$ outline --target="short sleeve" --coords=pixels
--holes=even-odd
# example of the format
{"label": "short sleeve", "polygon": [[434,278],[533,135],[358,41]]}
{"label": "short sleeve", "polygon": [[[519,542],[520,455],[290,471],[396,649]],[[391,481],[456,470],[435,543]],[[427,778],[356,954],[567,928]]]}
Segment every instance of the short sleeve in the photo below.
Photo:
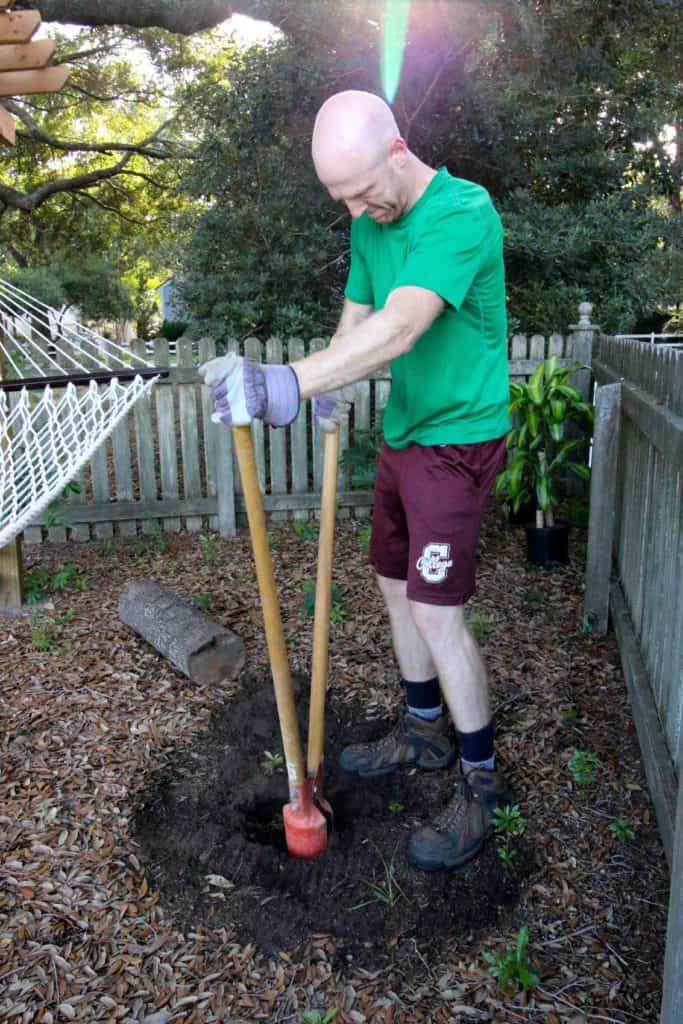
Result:
{"label": "short sleeve", "polygon": [[434,292],[456,310],[460,308],[486,256],[489,233],[487,226],[479,216],[470,212],[453,211],[444,214],[424,229],[411,249],[393,287],[418,286]]}
{"label": "short sleeve", "polygon": [[363,305],[374,305],[374,295],[371,280],[366,261],[363,255],[359,239],[359,221],[353,221],[351,228],[351,255],[349,272],[345,288],[345,297],[351,301]]}

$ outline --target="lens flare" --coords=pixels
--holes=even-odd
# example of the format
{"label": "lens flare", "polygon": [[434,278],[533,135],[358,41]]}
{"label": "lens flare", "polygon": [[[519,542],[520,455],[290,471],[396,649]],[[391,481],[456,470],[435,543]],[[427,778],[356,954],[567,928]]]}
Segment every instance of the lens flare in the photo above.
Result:
{"label": "lens flare", "polygon": [[387,102],[391,104],[395,98],[400,80],[410,14],[411,0],[386,0],[385,16],[383,20],[382,37],[381,69],[383,90]]}

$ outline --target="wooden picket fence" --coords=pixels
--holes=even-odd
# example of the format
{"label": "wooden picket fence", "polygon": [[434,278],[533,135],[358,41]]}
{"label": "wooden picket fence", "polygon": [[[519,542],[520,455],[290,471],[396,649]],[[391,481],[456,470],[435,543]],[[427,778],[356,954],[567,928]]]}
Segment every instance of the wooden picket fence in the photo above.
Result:
{"label": "wooden picket fence", "polygon": [[[41,516],[24,533],[24,543],[105,540],[115,535],[132,537],[139,532],[216,530],[228,536],[245,522],[241,488],[229,430],[211,422],[211,400],[207,389],[201,388],[196,367],[216,353],[212,339],[180,339],[171,364],[168,343],[160,338],[152,346],[155,366],[174,365],[173,380],[160,380],[149,397],[142,400],[101,446],[77,480],[80,490],[68,496],[68,508],[57,511],[57,520]],[[271,429],[256,421],[252,428],[259,477],[266,511],[272,519],[309,516],[317,511],[322,475],[322,444],[307,400],[295,422],[286,429]],[[573,335],[513,336],[509,341],[509,365],[511,380],[526,380],[543,360],[553,354],[563,361],[590,363],[590,337],[579,332]],[[353,444],[355,431],[370,428],[387,402],[390,386],[388,370],[356,384],[352,425],[341,430],[341,452]],[[329,339],[317,338],[307,343],[298,338],[261,340],[252,338],[230,344],[229,349],[269,363],[292,361],[325,347]],[[341,466],[338,485],[339,515],[368,515],[372,500],[371,492],[351,489],[346,471]],[[590,371],[581,371],[575,379],[588,398]],[[149,348],[138,342],[135,350],[150,357]]]}

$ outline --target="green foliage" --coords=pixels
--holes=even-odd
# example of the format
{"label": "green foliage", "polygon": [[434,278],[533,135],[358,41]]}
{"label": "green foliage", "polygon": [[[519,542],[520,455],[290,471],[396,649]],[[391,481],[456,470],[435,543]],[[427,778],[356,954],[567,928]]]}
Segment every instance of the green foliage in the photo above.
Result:
{"label": "green foliage", "polygon": [[293,522],[294,530],[299,540],[306,542],[316,540],[319,534],[319,527],[317,523],[312,520],[296,519]]}
{"label": "green foliage", "polygon": [[211,594],[207,592],[197,592],[192,597],[192,604],[197,608],[203,611],[208,611],[211,607],[213,599]]}
{"label": "green foliage", "polygon": [[[568,383],[568,378],[580,367],[560,365],[554,356],[540,364],[528,382],[511,384],[510,411],[514,425],[508,436],[507,446],[510,454],[507,466],[498,476],[495,487],[496,497],[506,496],[511,502],[515,513],[525,503],[535,501],[537,509],[537,525],[552,526],[554,522],[554,511],[559,501],[558,484],[563,475],[569,471],[585,479],[589,478],[589,468],[582,462],[573,461],[572,455],[585,445],[593,419],[593,408],[583,400],[579,391]],[[566,440],[566,429],[571,421],[583,432],[583,437]]]}
{"label": "green foliage", "polygon": [[359,540],[362,549],[367,551],[369,548],[372,532],[372,523],[369,521],[364,523],[359,532]]}
{"label": "green foliage", "polygon": [[634,840],[635,834],[632,819],[625,817],[617,817],[608,826],[616,839],[622,842]]}
{"label": "green foliage", "polygon": [[274,753],[264,749],[264,756],[260,764],[261,768],[265,774],[270,775],[279,770],[285,764],[284,757],[281,753]]}
{"label": "green foliage", "polygon": [[139,534],[133,542],[132,547],[133,551],[139,555],[143,555],[151,553],[161,554],[165,552],[167,547],[167,541],[158,520],[150,519],[148,522],[148,532]]}
{"label": "green foliage", "polygon": [[34,620],[31,625],[31,639],[36,650],[42,653],[46,652],[52,648],[57,638],[57,624],[54,618],[46,617],[39,617]]}
{"label": "green foliage", "polygon": [[301,1024],[331,1024],[338,1012],[337,1008],[333,1008],[325,1012],[318,1010],[312,1010],[302,1011],[300,1015]]}
{"label": "green foliage", "polygon": [[89,583],[87,575],[80,573],[77,566],[73,563],[61,564],[53,574],[45,566],[35,566],[24,574],[23,586],[25,599],[28,604],[35,604],[44,599],[48,594],[68,589],[87,590]]}
{"label": "green foliage", "polygon": [[39,602],[44,598],[50,583],[50,572],[45,566],[37,566],[25,572],[23,580],[23,588],[25,600],[29,604],[34,604]]}
{"label": "green foliage", "polygon": [[493,626],[493,623],[490,617],[483,614],[473,613],[467,617],[466,623],[476,642],[484,647],[487,641]]}
{"label": "green foliage", "polygon": [[396,815],[401,814],[405,810],[405,806],[399,802],[393,801],[388,804],[388,809],[390,813]]}
{"label": "green foliage", "polygon": [[568,762],[568,767],[573,780],[578,785],[581,795],[584,795],[587,788],[594,783],[597,766],[597,758],[594,753],[582,750],[576,749],[572,754]]}
{"label": "green foliage", "polygon": [[354,430],[351,443],[348,448],[343,451],[340,460],[340,464],[349,477],[351,488],[369,490],[374,486],[377,462],[382,442],[382,416],[380,412],[374,425],[370,429],[360,428]]}
{"label": "green foliage", "polygon": [[488,964],[490,973],[496,981],[501,991],[505,991],[510,984],[514,983],[526,991],[537,987],[540,981],[539,976],[529,967],[527,958],[528,940],[528,925],[523,925],[520,929],[514,946],[504,951],[499,951],[495,953],[485,953],[484,957]]}
{"label": "green foliage", "polygon": [[72,493],[80,493],[81,489],[80,484],[75,481],[70,481],[65,487],[60,496],[48,504],[44,517],[44,523],[46,527],[59,526],[66,526],[70,524],[71,520],[70,512],[68,502],[68,496]]}
{"label": "green foliage", "polygon": [[[330,621],[334,623],[341,621],[347,616],[347,612],[344,610],[342,602],[342,593],[338,586],[333,582],[331,586],[331,604]],[[315,611],[316,581],[313,579],[303,580],[301,585],[303,593],[304,607],[307,616],[313,617]]]}
{"label": "green foliage", "polygon": [[209,563],[214,564],[220,560],[221,555],[219,538],[213,534],[208,535],[200,534],[199,541],[203,556]]}
{"label": "green foliage", "polygon": [[186,332],[188,328],[188,323],[184,321],[170,321],[164,320],[161,325],[158,332],[158,336],[166,339],[170,341],[175,341],[182,337]]}
{"label": "green foliage", "polygon": [[398,848],[398,843],[392,852],[390,859],[386,859],[381,851],[376,847],[382,865],[383,873],[380,883],[363,880],[363,885],[367,887],[372,894],[371,898],[351,908],[354,911],[376,903],[380,903],[391,909],[405,895],[397,880],[395,872],[395,864]]}
{"label": "green foliage", "polygon": [[522,815],[518,805],[507,804],[495,808],[493,815],[493,822],[494,832],[497,838],[497,853],[502,863],[508,870],[511,866],[518,853],[513,845],[513,840],[522,836],[526,829],[526,820]]}

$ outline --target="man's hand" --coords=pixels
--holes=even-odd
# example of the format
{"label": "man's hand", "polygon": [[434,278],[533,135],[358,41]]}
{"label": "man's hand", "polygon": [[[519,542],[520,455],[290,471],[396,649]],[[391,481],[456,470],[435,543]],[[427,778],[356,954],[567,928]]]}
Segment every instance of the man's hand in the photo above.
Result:
{"label": "man's hand", "polygon": [[230,353],[224,356],[213,359],[199,367],[199,373],[206,385],[212,388],[215,410],[211,417],[214,422],[224,422],[228,427],[248,424],[254,419],[262,419],[266,424],[276,427],[282,427],[291,423],[298,414],[300,406],[299,384],[296,374],[290,366],[278,364],[273,365],[263,364]]}
{"label": "man's hand", "polygon": [[313,413],[316,424],[325,432],[334,432],[348,415],[354,396],[354,386],[347,386],[340,389],[313,397]]}

